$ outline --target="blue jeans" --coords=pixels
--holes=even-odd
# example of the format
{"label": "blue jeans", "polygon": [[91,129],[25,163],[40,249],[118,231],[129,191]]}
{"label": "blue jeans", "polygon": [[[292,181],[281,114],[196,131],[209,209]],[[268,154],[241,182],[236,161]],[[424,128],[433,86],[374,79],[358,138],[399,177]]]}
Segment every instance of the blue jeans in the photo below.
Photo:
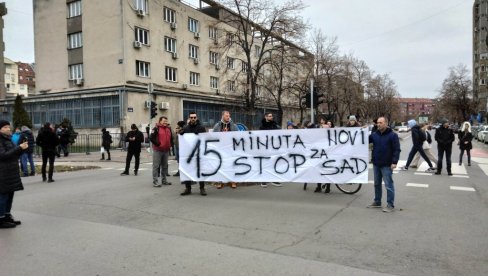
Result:
{"label": "blue jeans", "polygon": [[31,173],[35,173],[35,167],[33,159],[33,154],[28,152],[26,152],[21,155],[21,161],[22,165],[21,167],[24,175],[26,176],[28,175],[28,171],[27,162],[29,162],[31,170]]}
{"label": "blue jeans", "polygon": [[382,193],[382,179],[385,183],[385,187],[387,192],[387,202],[388,206],[394,207],[394,199],[395,195],[394,184],[392,177],[392,170],[390,166],[384,166],[382,167],[374,165],[374,181],[375,195],[374,202],[381,205]]}
{"label": "blue jeans", "polygon": [[6,214],[10,214],[11,209],[14,195],[14,192],[9,192],[11,193],[0,193],[0,217],[4,217]]}

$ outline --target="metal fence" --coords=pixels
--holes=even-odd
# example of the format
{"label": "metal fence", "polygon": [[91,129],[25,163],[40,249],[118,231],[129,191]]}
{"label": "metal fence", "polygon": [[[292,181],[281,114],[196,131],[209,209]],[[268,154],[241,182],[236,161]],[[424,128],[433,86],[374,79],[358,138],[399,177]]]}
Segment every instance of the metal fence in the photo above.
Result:
{"label": "metal fence", "polygon": [[[68,144],[68,152],[73,153],[84,153],[89,154],[92,152],[99,152],[102,144],[102,134],[78,134],[74,144]],[[126,133],[110,133],[113,143],[111,144],[111,148],[125,151],[127,147],[125,141]],[[41,152],[42,151],[40,147],[36,145],[36,149],[35,151],[38,156]],[[148,139],[144,133],[145,139],[146,144]]]}

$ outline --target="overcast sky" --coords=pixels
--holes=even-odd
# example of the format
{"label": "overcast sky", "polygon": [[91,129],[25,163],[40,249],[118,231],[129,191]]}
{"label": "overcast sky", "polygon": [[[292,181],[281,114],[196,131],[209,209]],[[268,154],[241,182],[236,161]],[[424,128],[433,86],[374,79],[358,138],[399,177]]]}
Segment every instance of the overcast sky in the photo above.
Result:
{"label": "overcast sky", "polygon": [[[467,65],[471,71],[472,65],[472,0],[302,0],[307,6],[302,15],[315,28],[321,29],[326,36],[337,37],[341,52],[345,54],[352,53],[358,58],[363,60],[378,74],[388,73],[395,82],[402,97],[436,97],[443,80],[448,74],[448,68],[461,63]],[[15,61],[34,62],[32,11],[32,0],[2,0],[7,4],[8,13],[4,18],[5,22],[4,35],[6,51],[5,56]]]}

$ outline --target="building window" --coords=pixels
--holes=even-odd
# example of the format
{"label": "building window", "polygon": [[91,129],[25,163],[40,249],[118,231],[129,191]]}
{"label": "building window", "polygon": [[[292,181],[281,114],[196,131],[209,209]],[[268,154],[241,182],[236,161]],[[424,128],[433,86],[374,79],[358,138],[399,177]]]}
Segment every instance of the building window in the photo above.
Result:
{"label": "building window", "polygon": [[138,27],[136,27],[135,30],[135,41],[137,41],[145,45],[148,45],[149,43],[149,31]]}
{"label": "building window", "polygon": [[219,78],[211,76],[210,79],[210,87],[214,89],[218,89],[219,87]]}
{"label": "building window", "polygon": [[486,68],[483,64],[481,67],[481,72],[485,72],[486,70]]}
{"label": "building window", "polygon": [[246,62],[242,61],[242,71],[243,73],[247,73],[248,71],[249,66],[248,65]]}
{"label": "building window", "polygon": [[255,50],[255,57],[258,58],[259,58],[259,57],[261,53],[261,48],[257,45],[254,46]]}
{"label": "building window", "polygon": [[177,80],[177,69],[172,67],[167,67],[169,66],[165,67],[165,78],[167,81],[176,82]]}
{"label": "building window", "polygon": [[227,68],[232,69],[234,69],[235,68],[234,63],[235,63],[235,59],[230,57],[227,57]]}
{"label": "building window", "polygon": [[218,64],[219,54],[215,52],[210,51],[209,54],[209,60],[210,64],[218,65],[216,64]]}
{"label": "building window", "polygon": [[81,5],[81,1],[75,1],[68,4],[68,18],[70,18],[74,17],[79,16],[82,14]]}
{"label": "building window", "polygon": [[70,49],[79,48],[83,46],[82,32],[76,32],[78,33],[69,34],[68,37],[68,49]]}
{"label": "building window", "polygon": [[189,57],[193,59],[198,59],[198,47],[194,45],[190,44],[189,47]]}
{"label": "building window", "polygon": [[151,63],[147,62],[136,60],[136,75],[140,77],[146,77],[146,78],[150,77],[150,64]]}
{"label": "building window", "polygon": [[190,85],[199,86],[200,84],[200,74],[195,72],[190,72]]}
{"label": "building window", "polygon": [[188,29],[190,32],[197,33],[199,30],[199,21],[190,17],[188,19]]}
{"label": "building window", "polygon": [[217,40],[217,28],[213,27],[209,27],[209,38],[211,38],[213,40]]}
{"label": "building window", "polygon": [[148,1],[146,0],[134,0],[134,6],[136,10],[143,10],[146,15],[148,12]]}
{"label": "building window", "polygon": [[83,64],[72,64],[74,65],[69,65],[69,80],[82,79],[83,79]]}
{"label": "building window", "polygon": [[226,36],[226,41],[227,45],[229,45],[233,44],[234,40],[234,34],[230,33],[227,33]]}
{"label": "building window", "polygon": [[235,90],[235,81],[233,81],[229,80],[227,83],[227,90],[230,92],[234,92]]}
{"label": "building window", "polygon": [[165,37],[164,39],[165,49],[167,52],[176,53],[176,39],[168,37]]}
{"label": "building window", "polygon": [[171,23],[175,23],[176,21],[176,12],[173,10],[166,7],[164,7],[163,10],[164,16],[163,14],[164,21]]}
{"label": "building window", "polygon": [[480,85],[486,85],[486,80],[484,79],[480,79]]}

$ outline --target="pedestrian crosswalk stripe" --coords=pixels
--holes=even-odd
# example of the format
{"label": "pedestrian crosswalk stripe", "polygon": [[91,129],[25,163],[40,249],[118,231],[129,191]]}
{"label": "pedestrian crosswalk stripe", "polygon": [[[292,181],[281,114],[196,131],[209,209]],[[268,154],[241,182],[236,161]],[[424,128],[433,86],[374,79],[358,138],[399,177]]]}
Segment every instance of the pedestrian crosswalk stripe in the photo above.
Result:
{"label": "pedestrian crosswalk stripe", "polygon": [[467,191],[473,191],[474,193],[475,189],[474,188],[468,187],[451,186],[450,186],[451,191],[452,190]]}
{"label": "pedestrian crosswalk stripe", "polygon": [[488,164],[479,164],[479,166],[483,172],[487,175],[488,175]]}
{"label": "pedestrian crosswalk stripe", "polygon": [[471,161],[473,161],[480,164],[488,164],[488,158],[474,157],[473,158],[472,156]]}
{"label": "pedestrian crosswalk stripe", "polygon": [[469,178],[469,176],[467,175],[457,175],[455,174],[450,177],[461,178]]}
{"label": "pedestrian crosswalk stripe", "polygon": [[101,170],[112,170],[114,168],[101,168]]}
{"label": "pedestrian crosswalk stripe", "polygon": [[420,172],[416,172],[413,174],[418,175],[432,175],[432,173]]}
{"label": "pedestrian crosswalk stripe", "polygon": [[424,184],[412,183],[407,183],[406,186],[411,187],[417,187],[424,188],[428,188],[429,186],[428,184]]}

